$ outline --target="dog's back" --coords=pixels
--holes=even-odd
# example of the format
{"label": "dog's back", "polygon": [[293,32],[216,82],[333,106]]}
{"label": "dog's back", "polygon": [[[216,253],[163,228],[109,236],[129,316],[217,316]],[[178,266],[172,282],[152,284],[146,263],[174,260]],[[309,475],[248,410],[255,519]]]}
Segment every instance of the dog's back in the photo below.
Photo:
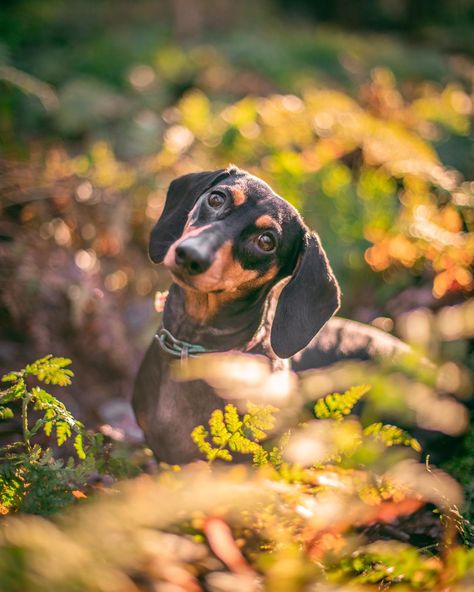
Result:
{"label": "dog's back", "polygon": [[410,347],[399,339],[377,328],[358,322],[333,316],[307,346],[292,358],[292,366],[295,371],[302,371],[326,367],[338,362],[348,360],[357,360],[364,361],[391,358],[407,354],[411,351]]}

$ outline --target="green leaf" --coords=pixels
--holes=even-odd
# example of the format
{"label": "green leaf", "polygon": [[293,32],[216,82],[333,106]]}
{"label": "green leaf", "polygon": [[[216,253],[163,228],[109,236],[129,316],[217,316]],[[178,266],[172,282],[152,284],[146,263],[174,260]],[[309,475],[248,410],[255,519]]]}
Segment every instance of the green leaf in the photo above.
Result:
{"label": "green leaf", "polygon": [[71,435],[71,429],[69,423],[66,421],[58,420],[55,425],[56,431],[57,442],[59,446],[65,443]]}
{"label": "green leaf", "polygon": [[13,385],[4,391],[0,395],[0,403],[5,404],[15,400],[20,399],[26,395],[27,391],[25,382],[23,378],[19,378]]}
{"label": "green leaf", "polygon": [[44,418],[46,421],[43,428],[44,432],[48,437],[51,436],[52,431],[53,427],[53,421],[52,421],[56,416],[56,414],[53,409],[47,409],[46,414],[45,412]]}
{"label": "green leaf", "polygon": [[0,419],[5,420],[13,417],[13,411],[8,407],[0,406]]}
{"label": "green leaf", "polygon": [[212,460],[217,459],[219,459],[230,462],[234,459],[233,458],[229,451],[225,449],[213,449],[211,454],[211,458]]}
{"label": "green leaf", "polygon": [[229,461],[233,460],[231,455],[226,449],[213,448],[207,439],[209,437],[209,433],[202,425],[195,427],[190,436],[197,446],[201,453],[203,453],[209,462],[219,458],[223,460]]}
{"label": "green leaf", "polygon": [[25,367],[25,373],[27,374],[36,376],[39,380],[48,384],[52,384],[62,386],[66,386],[71,384],[72,371],[66,367],[71,364],[71,360],[67,358],[54,357],[50,354]]}
{"label": "green leaf", "polygon": [[325,397],[318,400],[314,407],[314,413],[318,419],[331,419],[340,421],[345,416],[349,415],[355,405],[370,389],[370,385],[361,385],[352,387],[343,394],[336,393],[328,395]]}
{"label": "green leaf", "polygon": [[257,446],[254,453],[253,454],[252,461],[255,466],[262,466],[268,464],[269,460],[269,453],[261,446]]}
{"label": "green leaf", "polygon": [[22,378],[22,373],[20,372],[10,372],[2,377],[1,381],[4,382],[16,382],[21,376]]}
{"label": "green leaf", "polygon": [[407,432],[404,430],[396,426],[388,424],[384,424],[381,422],[376,422],[366,427],[363,432],[364,435],[372,438],[383,443],[386,447],[397,445],[410,446],[414,451],[421,452],[421,444]]}
{"label": "green leaf", "polygon": [[224,415],[221,409],[216,409],[211,415],[209,422],[210,433],[211,433],[214,444],[221,446],[225,445],[228,441],[231,435],[228,430],[226,424],[224,420]]}
{"label": "green leaf", "polygon": [[34,398],[35,408],[39,410],[40,409],[44,409],[58,407],[65,409],[65,405],[55,397],[49,393],[39,386],[35,386],[31,391]]}
{"label": "green leaf", "polygon": [[76,451],[78,457],[82,460],[86,459],[86,454],[84,450],[83,443],[83,437],[82,433],[78,433],[75,437],[74,442],[74,447]]}
{"label": "green leaf", "polygon": [[267,431],[273,429],[276,420],[275,417],[275,413],[279,410],[275,407],[270,405],[261,405],[255,404],[249,401],[247,404],[248,413],[244,417],[243,422],[246,428],[248,428],[256,441],[260,441],[267,438]]}
{"label": "green leaf", "polygon": [[234,433],[239,431],[242,427],[242,422],[239,417],[238,412],[235,406],[231,404],[225,405],[225,416],[224,414],[226,428],[230,433]]}
{"label": "green leaf", "polygon": [[[218,458],[229,461],[233,458],[231,452],[235,452],[252,455],[254,465],[261,465],[269,463],[269,454],[262,446],[259,441],[267,437],[266,431],[274,426],[275,420],[274,414],[278,409],[269,405],[256,405],[249,402],[247,406],[248,413],[241,418],[236,407],[231,404],[227,404],[223,411],[219,409],[213,411],[209,420],[209,433],[202,425],[195,428],[192,433],[192,438],[200,450],[210,462]],[[208,441],[210,435],[212,443]]]}

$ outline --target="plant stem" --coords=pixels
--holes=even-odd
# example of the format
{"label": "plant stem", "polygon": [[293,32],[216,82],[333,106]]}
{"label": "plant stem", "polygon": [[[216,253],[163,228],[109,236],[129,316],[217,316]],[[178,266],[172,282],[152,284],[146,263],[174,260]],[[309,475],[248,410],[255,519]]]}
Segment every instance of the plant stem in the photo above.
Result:
{"label": "plant stem", "polygon": [[31,452],[31,446],[29,438],[28,421],[28,405],[30,401],[30,396],[28,392],[22,400],[22,423],[23,437],[26,448],[29,453]]}

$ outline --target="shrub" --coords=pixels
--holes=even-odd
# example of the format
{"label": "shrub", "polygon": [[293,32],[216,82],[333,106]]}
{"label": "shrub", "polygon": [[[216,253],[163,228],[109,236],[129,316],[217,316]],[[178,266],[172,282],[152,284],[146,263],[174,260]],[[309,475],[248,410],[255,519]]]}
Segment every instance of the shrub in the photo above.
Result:
{"label": "shrub", "polygon": [[[52,514],[79,499],[86,498],[85,489],[91,479],[108,473],[119,477],[130,476],[139,472],[138,467],[130,467],[129,462],[118,454],[111,453],[103,435],[86,431],[83,424],[72,415],[62,402],[40,385],[69,386],[73,373],[69,367],[72,360],[49,355],[5,376],[1,380],[10,385],[0,393],[0,418],[21,424],[21,439],[3,445],[0,449],[0,512],[4,514],[17,511],[46,515]],[[41,430],[48,438],[55,434],[56,446],[60,447],[72,441],[75,454],[67,459],[57,456],[57,450],[44,446],[38,441]],[[37,420],[31,420],[32,411]]]}

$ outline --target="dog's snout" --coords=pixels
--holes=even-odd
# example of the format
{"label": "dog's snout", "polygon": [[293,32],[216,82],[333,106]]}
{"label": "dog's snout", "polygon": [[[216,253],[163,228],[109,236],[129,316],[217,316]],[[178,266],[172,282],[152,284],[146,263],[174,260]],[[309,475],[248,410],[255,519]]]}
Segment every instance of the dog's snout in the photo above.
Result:
{"label": "dog's snout", "polygon": [[196,241],[188,240],[183,242],[176,248],[175,255],[175,261],[178,266],[183,268],[188,274],[193,275],[205,272],[211,265],[212,261],[210,253],[203,249],[203,245]]}

